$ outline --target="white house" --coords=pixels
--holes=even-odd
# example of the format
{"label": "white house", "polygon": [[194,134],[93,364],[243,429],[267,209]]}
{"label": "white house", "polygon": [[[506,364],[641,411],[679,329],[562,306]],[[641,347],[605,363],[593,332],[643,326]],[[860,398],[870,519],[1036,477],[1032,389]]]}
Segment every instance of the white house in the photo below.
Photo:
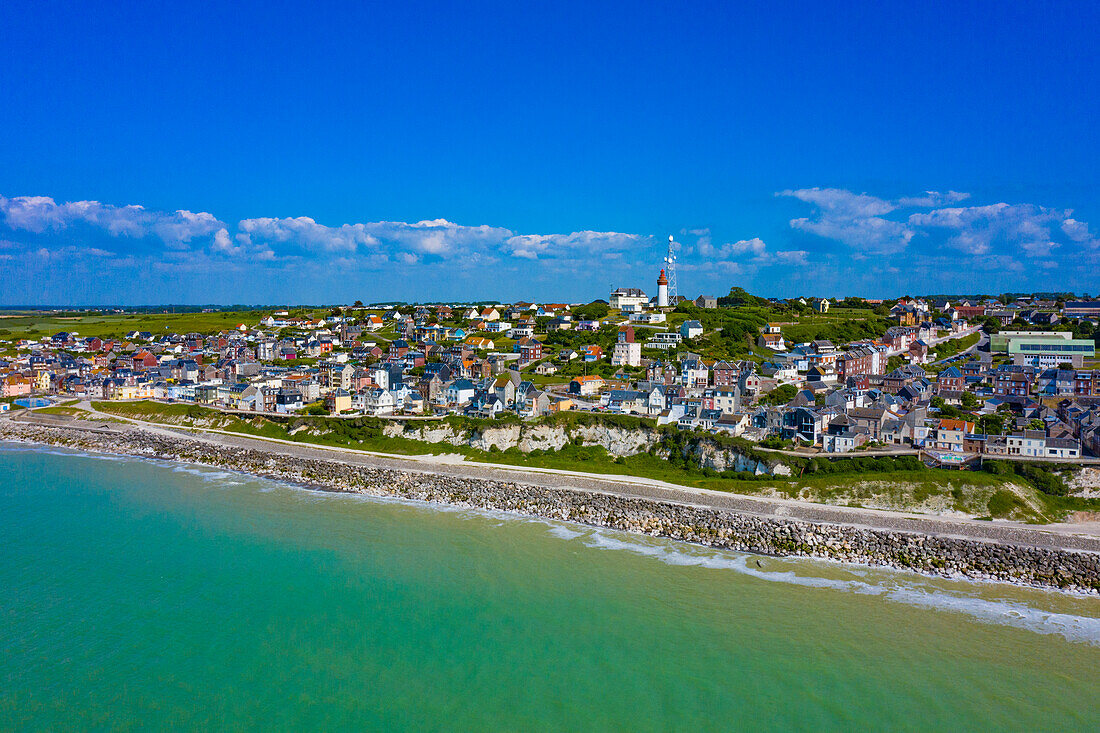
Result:
{"label": "white house", "polygon": [[464,404],[472,399],[475,393],[475,389],[474,385],[470,380],[464,379],[458,379],[448,386],[446,392],[447,400],[449,404],[458,405]]}
{"label": "white house", "polygon": [[645,345],[649,348],[668,349],[675,348],[680,344],[682,337],[679,332],[660,332],[655,334]]}
{"label": "white house", "polygon": [[377,387],[360,393],[363,412],[370,415],[380,415],[391,414],[395,411],[396,403],[393,393],[383,388]]}
{"label": "white house", "polygon": [[704,330],[702,324],[696,320],[689,320],[682,323],[680,329],[681,336],[686,339],[692,339],[703,335]]}

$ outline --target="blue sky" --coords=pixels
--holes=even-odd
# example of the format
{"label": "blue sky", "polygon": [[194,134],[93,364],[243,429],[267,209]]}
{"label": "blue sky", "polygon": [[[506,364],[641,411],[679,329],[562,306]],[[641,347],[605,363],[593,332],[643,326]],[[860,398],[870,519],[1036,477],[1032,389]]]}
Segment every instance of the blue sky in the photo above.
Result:
{"label": "blue sky", "polygon": [[460,3],[163,5],[8,3],[0,5],[0,69],[0,303],[255,303],[473,299],[584,300],[606,296],[610,284],[651,289],[669,233],[678,239],[681,294],[724,294],[735,284],[765,295],[860,295],[1048,289],[1100,291],[1099,55],[1094,51],[1100,8],[1096,3],[654,3]]}

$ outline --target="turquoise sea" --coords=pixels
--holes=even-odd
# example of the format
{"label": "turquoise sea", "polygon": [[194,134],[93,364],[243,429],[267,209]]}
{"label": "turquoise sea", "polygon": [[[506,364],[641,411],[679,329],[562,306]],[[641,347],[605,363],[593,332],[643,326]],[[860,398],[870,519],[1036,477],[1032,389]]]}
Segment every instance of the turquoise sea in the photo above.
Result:
{"label": "turquoise sea", "polygon": [[317,492],[211,469],[0,443],[0,729],[9,730],[161,729],[350,730],[1100,730],[1100,600],[997,585],[935,580],[884,570],[742,555],[562,523]]}

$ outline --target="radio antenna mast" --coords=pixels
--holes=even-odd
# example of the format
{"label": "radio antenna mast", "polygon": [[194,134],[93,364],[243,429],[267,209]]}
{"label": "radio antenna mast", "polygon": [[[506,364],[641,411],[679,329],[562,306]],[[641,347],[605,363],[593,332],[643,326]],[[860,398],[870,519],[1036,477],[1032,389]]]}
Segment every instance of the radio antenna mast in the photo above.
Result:
{"label": "radio antenna mast", "polygon": [[667,281],[668,279],[668,290],[669,304],[674,307],[677,303],[677,285],[675,264],[676,260],[674,239],[673,235],[669,235],[667,255],[664,259]]}

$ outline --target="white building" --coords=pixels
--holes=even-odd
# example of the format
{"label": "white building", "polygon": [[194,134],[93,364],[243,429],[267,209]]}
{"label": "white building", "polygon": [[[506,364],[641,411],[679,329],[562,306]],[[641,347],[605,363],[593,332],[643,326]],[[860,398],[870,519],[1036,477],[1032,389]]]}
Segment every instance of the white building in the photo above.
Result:
{"label": "white building", "polygon": [[624,366],[637,367],[641,365],[641,343],[630,341],[620,341],[615,344],[612,354],[611,361],[612,366]]}
{"label": "white building", "polygon": [[666,322],[666,314],[657,310],[652,312],[633,312],[629,314],[629,320],[631,323],[652,324],[662,323]]}
{"label": "white building", "polygon": [[668,349],[678,347],[682,339],[681,335],[677,332],[660,332],[655,334],[646,344],[648,348]]}
{"label": "white building", "polygon": [[702,324],[696,320],[688,320],[681,324],[680,333],[683,338],[690,339],[696,338],[703,335],[704,331]]}
{"label": "white building", "polygon": [[642,309],[648,303],[648,299],[644,292],[636,288],[619,288],[611,293],[609,299],[609,304],[612,310],[628,310],[637,311]]}

